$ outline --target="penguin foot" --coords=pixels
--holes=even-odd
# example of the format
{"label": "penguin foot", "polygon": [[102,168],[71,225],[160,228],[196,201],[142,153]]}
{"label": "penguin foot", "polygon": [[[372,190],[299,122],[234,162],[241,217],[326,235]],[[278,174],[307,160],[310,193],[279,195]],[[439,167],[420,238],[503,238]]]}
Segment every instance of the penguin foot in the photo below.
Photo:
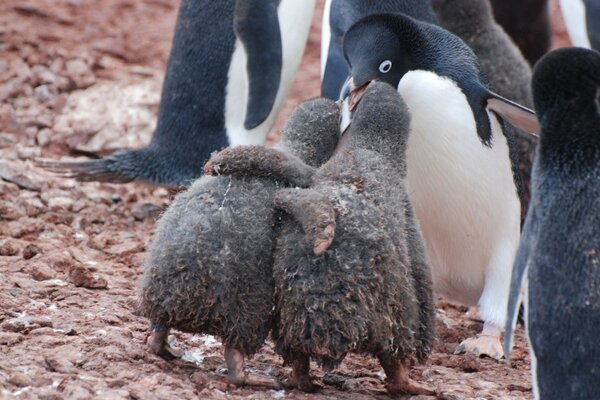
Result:
{"label": "penguin foot", "polygon": [[386,357],[380,357],[379,359],[387,377],[387,381],[386,388],[389,394],[394,395],[436,395],[436,388],[413,381],[408,374],[408,367],[403,364],[401,360],[393,359]]}
{"label": "penguin foot", "polygon": [[225,346],[225,359],[227,364],[228,372],[227,380],[235,386],[241,386],[245,385],[265,387],[273,389],[278,389],[283,388],[281,384],[276,378],[257,374],[244,372],[244,362],[245,356],[241,350]]}
{"label": "penguin foot", "polygon": [[293,366],[292,374],[290,378],[290,387],[296,387],[304,392],[309,393],[314,393],[322,387],[313,383],[310,374],[310,357],[304,355],[299,357],[293,361]]}
{"label": "penguin foot", "polygon": [[501,344],[499,335],[480,334],[475,337],[466,339],[455,349],[454,354],[462,354],[468,352],[473,353],[477,356],[482,357],[486,356],[487,357],[493,358],[499,361],[504,357],[504,352]]}
{"label": "penguin foot", "polygon": [[171,360],[183,357],[183,350],[173,347],[167,341],[169,329],[164,329],[166,330],[153,331],[151,335],[147,338],[147,343],[152,353],[153,353],[167,360]]}

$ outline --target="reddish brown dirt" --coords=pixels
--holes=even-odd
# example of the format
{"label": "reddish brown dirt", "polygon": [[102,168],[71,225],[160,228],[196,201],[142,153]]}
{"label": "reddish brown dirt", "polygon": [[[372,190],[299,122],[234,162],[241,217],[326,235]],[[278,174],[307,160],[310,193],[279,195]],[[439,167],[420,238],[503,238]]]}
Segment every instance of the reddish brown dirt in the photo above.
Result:
{"label": "reddish brown dirt", "polygon": [[[135,183],[122,185],[76,182],[55,177],[34,166],[37,158],[58,158],[68,153],[87,152],[104,153],[116,148],[141,146],[151,135],[178,5],[177,0],[7,0],[0,2],[0,398],[37,399],[272,399],[361,399],[386,398],[382,371],[373,359],[352,355],[336,372],[343,377],[337,384],[324,384],[321,391],[313,396],[296,391],[274,391],[232,387],[223,381],[224,364],[220,344],[211,337],[174,333],[173,338],[186,352],[185,359],[168,363],[146,351],[147,321],[136,315],[137,285],[146,248],[157,217],[173,196],[165,189]],[[517,333],[516,348],[510,363],[451,354],[462,338],[478,333],[482,324],[462,309],[440,301],[438,315],[439,342],[428,364],[414,368],[413,377],[437,387],[439,399],[528,399],[532,398],[526,345],[521,328]],[[316,14],[305,57],[279,125],[295,104],[319,93],[319,13]],[[247,364],[249,368],[282,378],[290,371],[268,345]],[[319,379],[322,375],[316,366],[312,369]]]}

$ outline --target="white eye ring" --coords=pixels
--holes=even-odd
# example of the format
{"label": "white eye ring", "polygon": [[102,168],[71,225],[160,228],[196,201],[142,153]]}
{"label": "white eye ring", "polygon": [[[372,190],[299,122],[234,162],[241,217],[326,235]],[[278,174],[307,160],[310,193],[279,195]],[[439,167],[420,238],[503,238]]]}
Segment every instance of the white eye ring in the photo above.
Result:
{"label": "white eye ring", "polygon": [[392,63],[390,60],[386,60],[382,62],[379,67],[379,71],[383,73],[386,73],[390,71],[392,67]]}

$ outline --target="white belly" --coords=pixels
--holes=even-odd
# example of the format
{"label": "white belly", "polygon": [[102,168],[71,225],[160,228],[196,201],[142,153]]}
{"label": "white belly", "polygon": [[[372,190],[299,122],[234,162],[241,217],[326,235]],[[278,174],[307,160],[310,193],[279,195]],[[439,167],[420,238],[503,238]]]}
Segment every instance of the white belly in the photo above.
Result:
{"label": "white belly", "polygon": [[587,33],[586,12],[583,0],[560,0],[560,6],[563,18],[570,38],[574,46],[590,48],[591,46]]}
{"label": "white belly", "polygon": [[246,106],[248,94],[248,80],[246,70],[246,53],[241,42],[237,39],[228,74],[228,82],[226,90],[225,115],[225,125],[230,145],[250,145],[263,143],[270,129],[273,125],[290,88],[302,57],[310,28],[316,0],[282,0],[278,8],[278,13],[282,44],[282,67],[281,80],[274,105],[269,115],[263,123],[251,130],[247,130],[244,126]]}
{"label": "white belly", "polygon": [[508,291],[508,281],[501,274],[509,277],[520,234],[520,204],[513,179],[507,142],[496,118],[492,115],[492,148],[484,146],[477,135],[475,121],[466,100],[460,89],[450,80],[426,71],[411,71],[403,77],[398,88],[411,113],[411,131],[407,153],[409,194],[422,230],[432,269],[435,291],[442,295],[468,305],[477,305],[490,275],[499,277],[491,285],[502,286],[489,291]]}

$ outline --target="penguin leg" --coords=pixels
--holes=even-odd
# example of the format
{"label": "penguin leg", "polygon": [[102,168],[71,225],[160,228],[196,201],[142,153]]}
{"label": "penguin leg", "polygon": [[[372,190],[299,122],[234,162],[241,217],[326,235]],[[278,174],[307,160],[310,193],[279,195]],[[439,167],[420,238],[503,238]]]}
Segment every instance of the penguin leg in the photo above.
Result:
{"label": "penguin leg", "polygon": [[396,358],[387,356],[379,356],[379,361],[385,372],[387,379],[386,388],[389,394],[394,395],[398,394],[421,395],[435,395],[436,391],[435,388],[415,382],[416,381],[411,380],[408,374],[408,367],[400,360]]}
{"label": "penguin leg", "polygon": [[263,177],[282,182],[288,182],[291,186],[308,187],[311,183],[311,179],[316,169],[306,164],[299,158],[276,149],[253,145],[246,146],[238,146],[231,148],[226,148],[220,152],[214,153],[204,167],[205,174],[210,175],[225,175],[246,176]]}
{"label": "penguin leg", "polygon": [[335,211],[331,205],[329,199],[323,195],[311,189],[283,189],[276,192],[274,199],[274,203],[275,207],[288,213],[294,217],[301,225],[308,239],[312,243],[314,255],[318,256],[324,254],[330,246],[334,239],[336,226],[335,217]]}
{"label": "penguin leg", "polygon": [[246,373],[244,370],[244,363],[245,357],[243,351],[227,346],[225,346],[224,354],[228,370],[228,381],[237,386],[245,385],[266,387],[274,389],[281,389],[281,384],[276,378],[252,373]]}
{"label": "penguin leg", "polygon": [[295,358],[292,363],[292,367],[291,384],[296,387],[305,392],[310,393],[314,393],[320,386],[313,384],[310,374],[310,356],[303,354],[300,356]]}
{"label": "penguin leg", "polygon": [[177,358],[181,358],[183,354],[183,350],[172,347],[168,342],[168,335],[170,330],[169,326],[153,323],[151,328],[152,332],[148,338],[147,343],[151,351],[155,354],[167,360],[171,360]]}
{"label": "penguin leg", "polygon": [[479,356],[487,356],[499,360],[504,356],[504,351],[500,340],[503,328],[506,320],[508,299],[510,288],[511,271],[515,256],[517,244],[507,241],[498,246],[486,269],[485,281],[483,291],[479,300],[480,314],[484,322],[484,326],[482,332],[474,338],[467,339],[460,344],[455,351],[456,354],[471,352]]}

